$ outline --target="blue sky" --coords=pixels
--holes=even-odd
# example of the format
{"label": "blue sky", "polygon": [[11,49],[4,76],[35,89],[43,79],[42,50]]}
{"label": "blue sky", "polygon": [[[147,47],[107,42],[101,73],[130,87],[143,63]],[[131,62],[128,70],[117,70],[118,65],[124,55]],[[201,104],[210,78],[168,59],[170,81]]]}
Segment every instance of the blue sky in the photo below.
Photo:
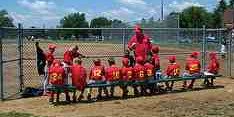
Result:
{"label": "blue sky", "polygon": [[[42,27],[44,23],[48,28],[53,27],[59,24],[60,19],[67,14],[74,12],[82,12],[86,13],[87,20],[93,19],[92,18],[100,16],[104,16],[110,18],[117,18],[129,22],[138,20],[142,18],[148,18],[152,16],[157,19],[160,15],[160,0],[0,0],[0,9],[6,9],[14,20],[14,23],[22,23],[26,27],[33,26]],[[205,7],[209,11],[213,10],[219,0],[164,0],[165,6],[165,15],[173,11],[179,11],[185,8],[193,5],[197,6],[201,6]]]}

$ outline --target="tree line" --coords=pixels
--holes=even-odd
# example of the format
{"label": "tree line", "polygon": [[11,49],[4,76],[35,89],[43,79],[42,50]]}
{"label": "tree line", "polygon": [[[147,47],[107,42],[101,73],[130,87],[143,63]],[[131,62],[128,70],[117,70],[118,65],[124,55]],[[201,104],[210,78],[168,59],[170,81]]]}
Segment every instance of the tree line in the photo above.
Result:
{"label": "tree line", "polygon": [[[144,27],[158,28],[163,27],[173,28],[177,27],[186,28],[200,28],[204,25],[209,28],[220,28],[224,27],[223,20],[223,15],[224,11],[228,8],[234,8],[234,0],[229,0],[227,3],[226,0],[220,0],[217,5],[212,12],[210,12],[205,8],[204,7],[192,6],[185,9],[180,12],[172,12],[168,15],[166,16],[164,21],[156,20],[152,17],[148,19],[143,19],[137,23],[141,24],[143,28]],[[82,13],[76,12],[63,17],[60,21],[60,24],[56,27],[67,28],[123,28],[132,26],[128,23],[118,19],[109,19],[105,17],[99,17],[93,18],[89,23],[86,18],[85,13]],[[13,19],[11,18],[6,10],[0,10],[0,27],[12,27],[14,26],[13,21]]]}

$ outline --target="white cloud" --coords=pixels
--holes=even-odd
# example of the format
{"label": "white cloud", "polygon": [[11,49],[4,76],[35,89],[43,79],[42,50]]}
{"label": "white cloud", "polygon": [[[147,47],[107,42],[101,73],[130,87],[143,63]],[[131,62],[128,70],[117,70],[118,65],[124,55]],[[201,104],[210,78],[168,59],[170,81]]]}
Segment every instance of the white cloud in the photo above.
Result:
{"label": "white cloud", "polygon": [[10,12],[9,14],[11,18],[13,18],[15,24],[24,22],[30,17],[28,15],[24,15],[14,12]]}
{"label": "white cloud", "polygon": [[180,3],[174,0],[170,5],[169,3],[169,7],[174,11],[181,11],[186,8],[193,6],[197,6],[201,7],[204,5],[202,5],[198,2],[188,1],[184,1]]}
{"label": "white cloud", "polygon": [[124,4],[131,5],[146,5],[147,3],[143,0],[120,0],[118,1]]}
{"label": "white cloud", "polygon": [[33,11],[34,12],[36,12],[42,14],[51,14],[52,12],[56,7],[55,3],[50,1],[36,0],[32,1],[26,0],[18,0],[18,3],[22,6],[27,8]]}
{"label": "white cloud", "polygon": [[111,11],[106,11],[101,13],[102,15],[108,17],[109,18],[113,18],[111,19],[115,18],[123,20],[127,20],[132,17],[135,13],[135,12],[129,9],[124,7],[120,7],[119,9],[109,10]]}

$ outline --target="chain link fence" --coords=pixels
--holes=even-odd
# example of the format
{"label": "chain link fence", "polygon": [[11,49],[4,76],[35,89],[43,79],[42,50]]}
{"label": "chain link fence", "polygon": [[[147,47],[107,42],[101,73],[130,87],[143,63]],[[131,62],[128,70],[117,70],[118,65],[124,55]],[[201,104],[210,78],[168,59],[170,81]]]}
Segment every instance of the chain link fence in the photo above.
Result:
{"label": "chain link fence", "polygon": [[[62,60],[64,52],[74,45],[79,45],[79,52],[88,57],[83,59],[83,64],[89,72],[89,70],[93,63],[92,62],[93,59],[100,58],[105,66],[107,66],[107,59],[113,56],[116,60],[117,66],[121,67],[121,57],[125,49],[127,49],[127,44],[129,40],[134,34],[133,28],[68,28],[46,29],[32,29],[5,29],[1,31],[4,33],[4,38],[1,37],[3,61],[14,59],[16,61],[10,61],[7,63],[1,61],[1,67],[3,67],[3,74],[1,78],[5,80],[3,90],[7,92],[14,93],[23,87],[37,87],[41,86],[42,77],[38,75],[36,63],[36,52],[35,43],[36,41],[40,42],[40,46],[46,53],[48,46],[48,44],[53,43],[57,45],[55,57]],[[221,65],[221,74],[225,75],[229,75],[231,71],[231,65],[227,64],[230,59],[226,54],[226,58],[221,57],[220,51],[222,43],[227,41],[226,30],[222,29],[207,29],[205,28],[193,29],[165,28],[144,28],[144,33],[150,37],[152,43],[160,46],[160,53],[162,70],[164,70],[168,63],[167,59],[169,55],[177,55],[177,61],[182,67],[184,69],[186,59],[192,51],[197,51],[201,52],[201,62],[202,60],[203,70],[208,62],[208,52],[213,51],[219,53],[219,58]],[[8,87],[15,89],[11,91]],[[24,58],[21,62],[20,58]],[[11,82],[7,80],[11,78]]]}

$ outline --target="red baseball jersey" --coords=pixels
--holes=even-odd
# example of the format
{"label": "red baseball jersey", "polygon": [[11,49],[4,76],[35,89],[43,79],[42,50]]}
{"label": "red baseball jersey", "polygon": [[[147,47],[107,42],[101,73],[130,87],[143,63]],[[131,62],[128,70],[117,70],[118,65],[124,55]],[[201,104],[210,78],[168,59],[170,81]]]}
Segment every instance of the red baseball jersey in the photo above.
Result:
{"label": "red baseball jersey", "polygon": [[145,72],[145,67],[143,65],[137,64],[134,66],[134,70],[135,80],[136,80],[140,81],[145,80],[146,75]]}
{"label": "red baseball jersey", "polygon": [[74,58],[79,57],[82,55],[78,52],[74,53],[71,51],[66,51],[64,54],[64,62],[68,64],[68,65],[72,65],[73,61]]}
{"label": "red baseball jersey", "polygon": [[145,69],[146,73],[147,78],[148,77],[150,77],[154,76],[155,71],[154,66],[150,63],[148,62],[144,64]]}
{"label": "red baseball jersey", "polygon": [[105,77],[107,80],[108,81],[116,81],[121,80],[121,69],[117,67],[114,65],[112,65],[112,66],[106,69],[105,73]]}
{"label": "red baseball jersey", "polygon": [[86,70],[83,66],[79,65],[74,65],[71,67],[72,79],[72,85],[76,87],[78,90],[82,90],[84,89],[86,85],[86,81],[87,75]]}
{"label": "red baseball jersey", "polygon": [[64,84],[65,72],[64,68],[61,66],[51,66],[49,69],[49,83],[55,85],[63,85]]}
{"label": "red baseball jersey", "polygon": [[134,76],[133,72],[133,68],[131,67],[124,67],[121,69],[122,79],[124,81],[130,81],[134,80],[133,77]]}
{"label": "red baseball jersey", "polygon": [[210,61],[208,65],[208,69],[207,67],[208,71],[209,72],[214,74],[218,74],[218,72],[220,67],[219,63],[217,59],[214,59],[210,60]]}
{"label": "red baseball jersey", "polygon": [[46,56],[47,63],[48,61],[48,66],[50,66],[53,62],[55,59],[54,55],[52,54],[54,53],[48,52],[44,55]]}
{"label": "red baseball jersey", "polygon": [[179,76],[180,74],[180,65],[176,63],[170,63],[167,67],[166,71],[166,75],[169,76],[176,77],[174,76]]}
{"label": "red baseball jersey", "polygon": [[188,58],[186,64],[186,71],[187,69],[190,74],[199,73],[201,69],[200,61],[198,59],[192,58]]}
{"label": "red baseball jersey", "polygon": [[102,80],[103,77],[105,72],[104,66],[95,66],[92,68],[91,69],[89,78],[92,80]]}
{"label": "red baseball jersey", "polygon": [[153,54],[152,58],[152,62],[155,68],[155,70],[159,70],[160,68],[160,56],[159,58],[158,54]]}

